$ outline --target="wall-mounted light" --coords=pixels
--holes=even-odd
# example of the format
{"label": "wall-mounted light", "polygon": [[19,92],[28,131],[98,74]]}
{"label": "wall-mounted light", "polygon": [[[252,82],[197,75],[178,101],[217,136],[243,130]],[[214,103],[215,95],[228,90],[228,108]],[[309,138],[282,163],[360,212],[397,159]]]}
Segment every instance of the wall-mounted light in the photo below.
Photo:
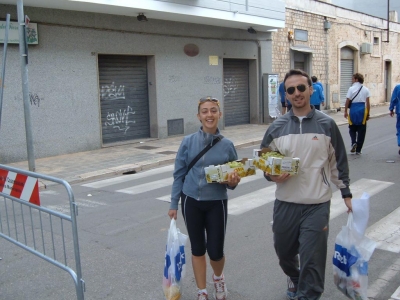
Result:
{"label": "wall-mounted light", "polygon": [[246,30],[251,34],[255,34],[258,32],[252,27],[250,27]]}
{"label": "wall-mounted light", "polygon": [[137,20],[141,22],[145,22],[149,20],[147,18],[143,13],[139,13],[138,17],[137,15]]}

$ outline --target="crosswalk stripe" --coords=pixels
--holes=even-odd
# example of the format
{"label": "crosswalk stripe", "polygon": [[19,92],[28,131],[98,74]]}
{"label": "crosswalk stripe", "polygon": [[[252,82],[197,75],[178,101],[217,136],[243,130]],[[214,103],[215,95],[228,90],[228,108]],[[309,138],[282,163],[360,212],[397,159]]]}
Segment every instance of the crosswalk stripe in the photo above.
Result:
{"label": "crosswalk stripe", "polygon": [[[354,199],[360,199],[363,192],[367,192],[371,196],[372,196],[394,184],[391,182],[387,182],[369,179],[363,178],[351,184],[350,188]],[[345,205],[341,195],[341,191],[337,191],[332,194],[330,213],[330,219],[333,219],[347,211],[347,207]]]}
{"label": "crosswalk stripe", "polygon": [[228,214],[233,215],[239,215],[251,210],[275,200],[275,192],[277,186],[273,185],[266,188],[261,189],[241,196],[230,199],[228,203]]}
{"label": "crosswalk stripe", "polygon": [[400,252],[400,208],[398,208],[392,212],[371,226],[367,228],[365,235],[371,239],[377,242],[377,248],[388,251],[398,253]]}
{"label": "crosswalk stripe", "polygon": [[[256,174],[251,176],[245,177],[242,178],[240,182],[239,186],[242,184],[257,180],[264,177],[262,172],[256,172]],[[158,200],[167,202],[171,202],[171,195],[170,194],[155,198]],[[232,200],[229,200],[229,203],[228,207],[229,207]],[[216,183],[211,183],[214,184],[218,184]],[[228,210],[229,212],[229,209]]]}
{"label": "crosswalk stripe", "polygon": [[150,191],[167,186],[172,185],[173,181],[173,180],[172,176],[171,178],[167,178],[165,179],[147,183],[123,189],[118,190],[115,192],[119,192],[129,194],[138,194]]}
{"label": "crosswalk stripe", "polygon": [[172,172],[174,168],[174,165],[170,165],[162,167],[156,169],[152,169],[144,172],[128,175],[125,175],[112,178],[98,181],[86,184],[81,185],[85,187],[96,188],[100,188],[130,181],[133,181],[137,179],[144,178],[166,172],[171,172],[171,176],[172,176]]}
{"label": "crosswalk stripe", "polygon": [[[380,275],[379,273],[378,279],[368,286],[368,299],[378,299],[377,297],[381,294],[382,290],[386,288],[386,287],[390,282],[400,271],[400,258],[398,258],[395,262],[391,264],[388,269],[385,269]],[[392,296],[391,298],[394,300],[396,299],[400,299],[400,286]],[[396,298],[395,299],[396,293],[398,298]]]}

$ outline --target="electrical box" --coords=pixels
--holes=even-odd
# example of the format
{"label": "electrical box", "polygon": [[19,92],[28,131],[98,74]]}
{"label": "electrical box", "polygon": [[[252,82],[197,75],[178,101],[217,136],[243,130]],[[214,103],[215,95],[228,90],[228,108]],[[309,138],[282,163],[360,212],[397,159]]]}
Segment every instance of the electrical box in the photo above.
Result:
{"label": "electrical box", "polygon": [[368,43],[362,43],[361,46],[361,54],[371,54],[372,52],[372,44]]}

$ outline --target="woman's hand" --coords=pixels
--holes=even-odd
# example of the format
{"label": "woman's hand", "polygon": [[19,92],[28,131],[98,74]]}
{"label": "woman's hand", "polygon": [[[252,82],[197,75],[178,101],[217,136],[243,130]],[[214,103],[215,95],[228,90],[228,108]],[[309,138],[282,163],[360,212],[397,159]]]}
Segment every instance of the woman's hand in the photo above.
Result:
{"label": "woman's hand", "polygon": [[177,210],[171,209],[168,211],[169,218],[170,216],[170,219],[174,218],[176,221],[177,217]]}
{"label": "woman's hand", "polygon": [[237,172],[238,171],[235,171],[229,174],[228,175],[228,179],[225,183],[229,185],[230,187],[234,187],[238,185],[241,179]]}
{"label": "woman's hand", "polygon": [[270,179],[276,183],[281,183],[285,181],[290,178],[290,174],[286,173],[279,175],[272,175],[266,172],[265,171],[265,175],[269,177]]}

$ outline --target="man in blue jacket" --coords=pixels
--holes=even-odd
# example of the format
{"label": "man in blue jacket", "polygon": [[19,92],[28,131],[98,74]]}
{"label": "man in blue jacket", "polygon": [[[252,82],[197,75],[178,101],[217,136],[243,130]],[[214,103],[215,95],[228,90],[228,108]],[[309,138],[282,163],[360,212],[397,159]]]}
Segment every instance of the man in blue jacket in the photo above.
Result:
{"label": "man in blue jacket", "polygon": [[399,156],[400,154],[400,84],[398,84],[394,89],[392,95],[389,108],[390,112],[390,116],[393,117],[394,113],[394,109],[395,109],[397,117],[396,127],[397,131],[396,136],[397,134],[397,141],[399,149]]}
{"label": "man in blue jacket", "polygon": [[285,89],[284,82],[281,82],[278,89],[281,103],[282,107],[282,115],[283,115],[291,109],[291,104],[287,98]]}
{"label": "man in blue jacket", "polygon": [[313,83],[312,84],[313,90],[313,94],[311,95],[310,102],[317,110],[321,110],[320,109],[321,104],[324,105],[325,97],[324,99],[323,89],[322,89],[320,84],[317,83],[317,77],[313,76],[311,78]]}

